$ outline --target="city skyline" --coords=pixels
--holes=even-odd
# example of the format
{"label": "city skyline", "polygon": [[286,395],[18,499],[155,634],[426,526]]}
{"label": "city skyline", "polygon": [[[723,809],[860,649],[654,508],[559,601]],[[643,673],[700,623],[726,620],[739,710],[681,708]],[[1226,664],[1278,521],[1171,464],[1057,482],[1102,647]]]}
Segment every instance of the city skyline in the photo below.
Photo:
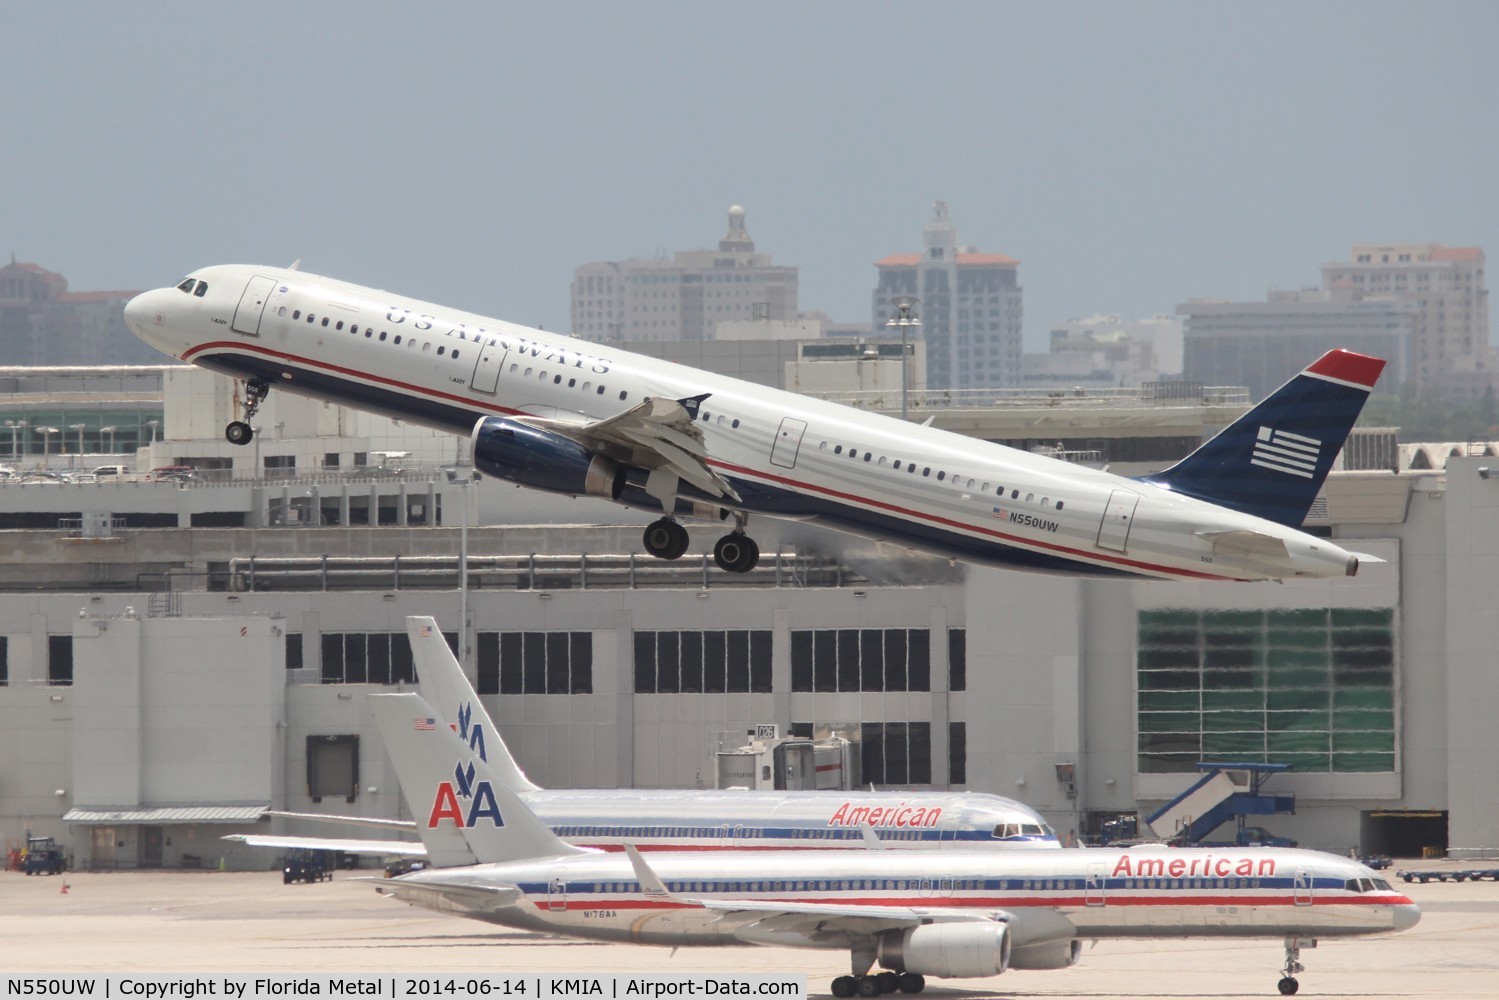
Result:
{"label": "city skyline", "polygon": [[0,70],[9,92],[2,251],[63,273],[75,289],[154,287],[208,262],[288,264],[561,331],[568,328],[571,274],[583,261],[640,258],[715,244],[728,205],[746,206],[758,246],[800,272],[800,306],[847,322],[865,317],[880,258],[914,251],[934,201],[948,201],[962,242],[1020,260],[1026,351],[1042,351],[1051,325],[1100,312],[1149,317],[1195,297],[1259,300],[1268,290],[1315,286],[1322,264],[1345,259],[1351,244],[1380,241],[1499,247],[1499,207],[1481,172],[1499,153],[1499,137],[1482,127],[1499,92],[1499,73],[1487,52],[1499,9],[1474,2],[1267,4],[1246,9],[1161,2],[1123,8],[1086,2],[1063,15],[1035,3],[910,7],[893,3],[765,4],[749,19],[736,8],[664,5],[488,8],[439,3],[419,14],[392,3],[268,4],[256,19],[229,8],[161,2],[21,7],[9,14],[15,37],[29,39]]}

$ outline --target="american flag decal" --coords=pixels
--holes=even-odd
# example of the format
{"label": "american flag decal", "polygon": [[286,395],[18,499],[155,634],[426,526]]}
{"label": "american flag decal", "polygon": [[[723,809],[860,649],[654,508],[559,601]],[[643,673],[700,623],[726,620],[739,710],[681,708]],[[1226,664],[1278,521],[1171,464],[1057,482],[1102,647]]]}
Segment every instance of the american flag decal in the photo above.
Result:
{"label": "american flag decal", "polygon": [[433,635],[433,630],[431,626],[423,625],[419,627],[419,638],[429,638]]}
{"label": "american flag decal", "polygon": [[1322,441],[1261,425],[1249,464],[1308,479],[1314,478]]}
{"label": "american flag decal", "polygon": [[416,718],[413,722],[413,729],[416,731],[435,731],[436,719],[430,718]]}

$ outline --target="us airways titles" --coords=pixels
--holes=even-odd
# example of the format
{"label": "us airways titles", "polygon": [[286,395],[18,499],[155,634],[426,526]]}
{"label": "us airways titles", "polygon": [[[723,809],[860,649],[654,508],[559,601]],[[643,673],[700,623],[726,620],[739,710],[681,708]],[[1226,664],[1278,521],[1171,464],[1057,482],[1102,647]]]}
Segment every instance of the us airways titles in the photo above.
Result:
{"label": "us airways titles", "polygon": [[[496,333],[496,346],[504,350],[513,350],[520,354],[578,368],[589,365],[589,371],[599,374],[609,373],[610,367],[607,360],[562,347]],[[439,317],[421,313],[413,317],[409,309],[394,306],[387,309],[386,320],[394,326],[410,321],[414,330],[433,330],[440,322]],[[449,333],[461,339],[481,342],[493,332],[482,328],[470,329],[462,323],[450,327]]]}

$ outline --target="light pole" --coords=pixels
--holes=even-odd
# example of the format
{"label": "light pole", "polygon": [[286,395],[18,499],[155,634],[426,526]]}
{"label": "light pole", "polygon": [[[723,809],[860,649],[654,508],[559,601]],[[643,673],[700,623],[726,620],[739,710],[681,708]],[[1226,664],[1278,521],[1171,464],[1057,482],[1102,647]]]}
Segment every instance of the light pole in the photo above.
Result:
{"label": "light pole", "polygon": [[115,435],[118,427],[112,425],[100,427],[100,434],[108,437],[108,448],[111,455],[115,454]]}
{"label": "light pole", "polygon": [[460,551],[459,566],[460,612],[459,647],[458,654],[461,665],[466,663],[468,656],[467,625],[467,537],[469,517],[469,492],[473,482],[473,474],[471,469],[460,467],[446,471],[449,484],[459,487],[461,499]]}
{"label": "light pole", "polygon": [[913,310],[919,303],[919,298],[903,295],[891,299],[890,303],[896,309],[896,315],[886,322],[886,327],[899,327],[901,334],[901,419],[906,420],[908,416],[908,375],[909,355],[908,338],[911,328],[921,326],[920,320],[914,316]]}
{"label": "light pole", "polygon": [[151,431],[149,442],[155,442],[157,438],[156,436],[160,421],[156,419],[150,419],[143,422]]}
{"label": "light pole", "polygon": [[28,425],[28,421],[24,420],[5,420],[5,426],[10,429],[12,436],[12,455],[13,459],[19,460],[20,456],[19,447],[19,431],[24,430]]}
{"label": "light pole", "polygon": [[[84,423],[75,423],[69,425],[69,429],[77,432],[78,444],[76,458],[80,461],[84,451],[84,431],[87,425]],[[70,462],[70,466],[74,463]]]}
{"label": "light pole", "polygon": [[43,469],[49,466],[48,456],[50,451],[50,436],[60,432],[59,428],[51,426],[36,427],[36,431],[43,434],[44,438],[43,457]]}

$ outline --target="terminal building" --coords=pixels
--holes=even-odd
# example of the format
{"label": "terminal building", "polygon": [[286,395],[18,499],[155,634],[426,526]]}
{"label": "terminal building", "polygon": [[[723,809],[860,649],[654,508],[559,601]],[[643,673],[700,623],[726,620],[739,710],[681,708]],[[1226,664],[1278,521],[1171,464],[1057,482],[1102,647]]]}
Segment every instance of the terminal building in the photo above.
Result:
{"label": "terminal building", "polygon": [[[721,526],[704,524],[683,560],[666,564],[643,555],[639,529],[653,515],[471,479],[459,440],[272,393],[260,453],[219,443],[233,387],[203,372],[162,370],[162,420],[130,463],[137,473],[107,481],[1,483],[0,592],[0,839],[17,846],[27,834],[59,836],[80,866],[272,866],[276,859],[219,838],[234,831],[314,832],[264,817],[268,808],[398,818],[424,808],[401,798],[363,696],[412,685],[405,616],[434,615],[526,772],[541,785],[561,787],[711,787],[717,746],[766,724],[788,734],[844,733],[857,744],[861,783],[893,789],[954,788],[1003,794],[1035,806],[1061,834],[1082,842],[1116,814],[1152,808],[1185,789],[1203,760],[1291,764],[1273,791],[1297,795],[1297,813],[1264,821],[1309,848],[1401,853],[1494,847],[1499,828],[1498,672],[1499,625],[1489,606],[1499,585],[1499,458],[1479,447],[1412,471],[1387,448],[1349,448],[1380,456],[1333,475],[1306,526],[1383,560],[1342,581],[1207,585],[1056,578],[960,564],[799,524],[755,522],[765,557],[753,573],[727,576],[706,555]],[[1019,443],[1095,441],[1114,453],[1114,471],[1161,467],[1243,411],[1245,394],[1182,398],[1141,389],[1129,407],[1063,394],[987,407],[920,409],[959,432]],[[153,480],[143,469],[199,463],[203,474]]]}

